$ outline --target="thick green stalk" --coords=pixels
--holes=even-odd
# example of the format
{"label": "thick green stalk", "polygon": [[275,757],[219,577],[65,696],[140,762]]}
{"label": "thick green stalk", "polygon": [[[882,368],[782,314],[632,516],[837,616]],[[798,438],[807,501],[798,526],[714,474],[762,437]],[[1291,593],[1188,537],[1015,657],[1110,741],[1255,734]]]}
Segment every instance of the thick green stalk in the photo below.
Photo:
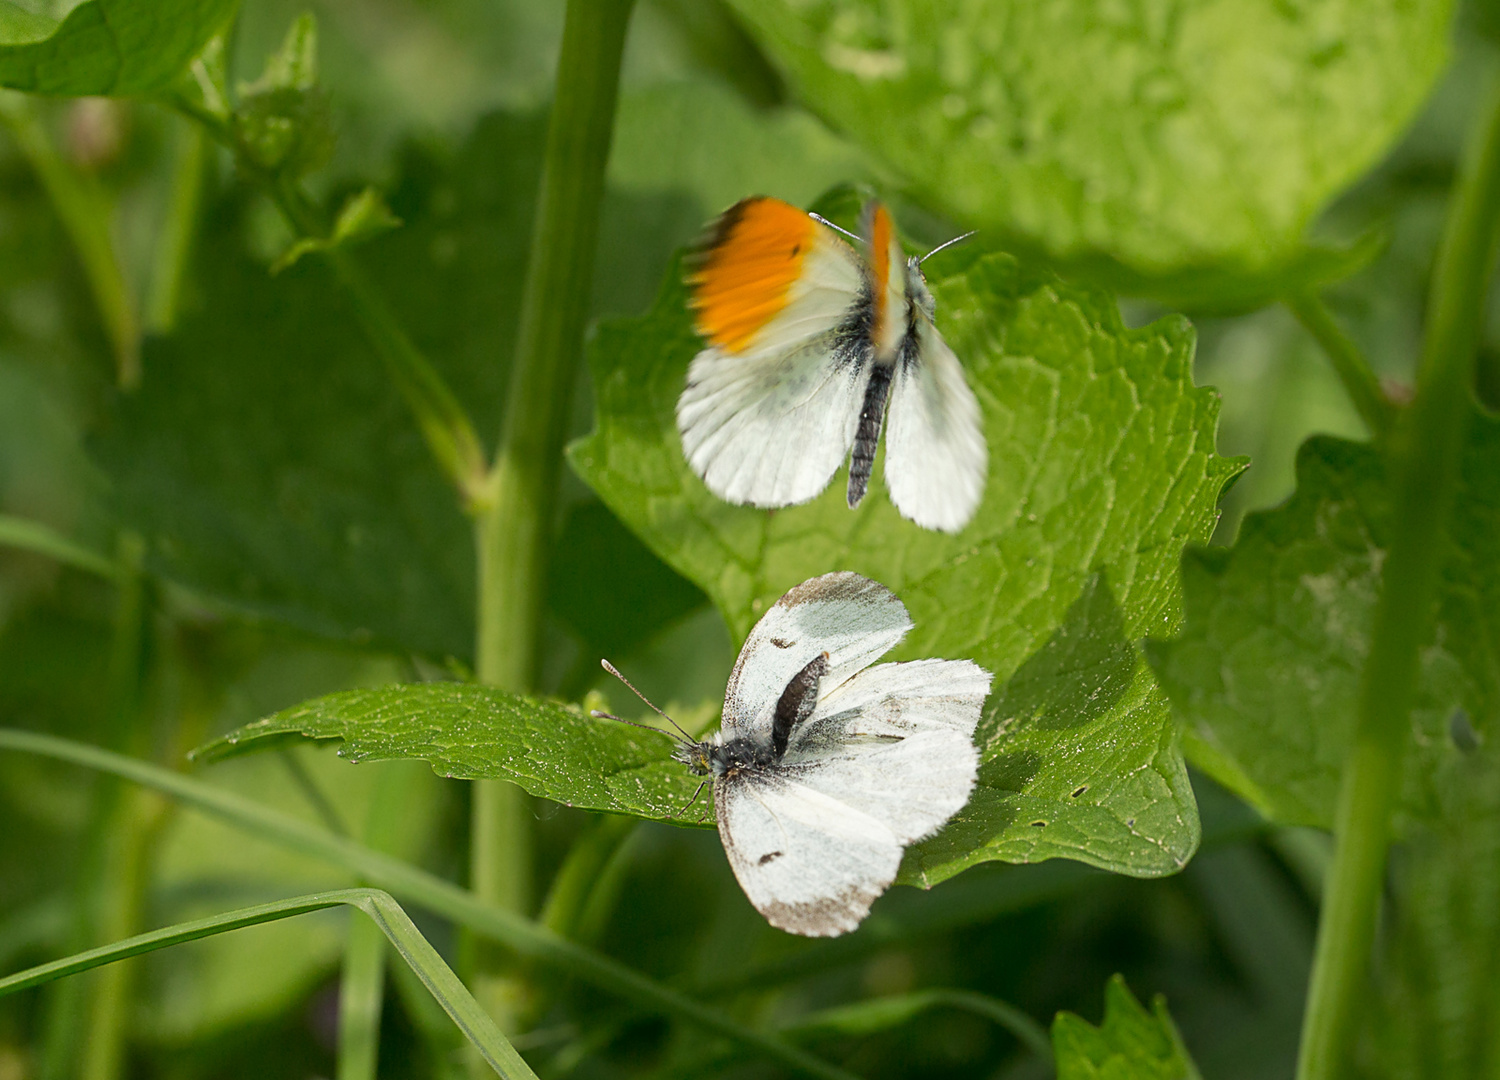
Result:
{"label": "thick green stalk", "polygon": [[766,1033],[757,1031],[706,1005],[694,996],[675,991],[600,953],[561,938],[528,919],[484,903],[472,893],[412,865],[245,798],[156,765],[91,746],[43,734],[0,728],[0,748],[66,761],[142,784],[268,841],[339,866],[459,924],[619,998],[642,1011],[685,1020],[730,1039],[802,1075],[830,1080],[851,1080],[851,1075]]}
{"label": "thick green stalk", "polygon": [[367,915],[375,932],[389,941],[496,1073],[510,1080],[537,1080],[532,1072],[393,898],[378,889],[355,888],[308,895],[238,910],[145,933],[43,965],[0,979],[0,996],[170,946],[341,905],[353,906]]}
{"label": "thick green stalk", "polygon": [[1428,324],[1414,402],[1393,433],[1389,469],[1395,485],[1394,528],[1384,567],[1371,647],[1362,675],[1354,745],[1346,763],[1335,825],[1337,847],[1322,911],[1299,1060],[1298,1080],[1332,1080],[1343,1073],[1355,1032],[1373,945],[1392,809],[1399,790],[1419,667],[1419,649],[1432,633],[1437,581],[1446,545],[1446,523],[1458,483],[1486,290],[1494,253],[1493,238],[1500,221],[1500,83],[1496,81],[1484,99],[1477,128],[1455,190],[1435,268]]}
{"label": "thick green stalk", "polygon": [[27,100],[19,95],[0,91],[0,121],[5,123],[34,170],[73,243],[90,286],[105,331],[115,355],[117,383],[123,388],[132,389],[140,380],[140,327],[132,293],[125,279],[111,233],[111,215],[106,196],[94,178],[73,167],[59,155]]}
{"label": "thick green stalk", "polygon": [[[474,509],[478,575],[477,675],[480,681],[521,693],[532,689],[558,477],[589,307],[600,210],[613,127],[620,66],[632,0],[568,0],[566,16],[510,385],[492,480],[492,501]],[[475,784],[472,816],[471,885],[481,899],[516,913],[528,912],[531,905],[530,811],[524,793],[506,781],[490,780]],[[516,988],[500,985],[479,995],[500,1010]],[[493,967],[495,958],[479,956],[480,971]]]}
{"label": "thick green stalk", "polygon": [[1296,293],[1283,302],[1322,347],[1344,387],[1346,393],[1373,436],[1378,440],[1384,440],[1389,434],[1396,416],[1395,406],[1384,393],[1372,368],[1353,340],[1345,333],[1321,299],[1312,292]]}

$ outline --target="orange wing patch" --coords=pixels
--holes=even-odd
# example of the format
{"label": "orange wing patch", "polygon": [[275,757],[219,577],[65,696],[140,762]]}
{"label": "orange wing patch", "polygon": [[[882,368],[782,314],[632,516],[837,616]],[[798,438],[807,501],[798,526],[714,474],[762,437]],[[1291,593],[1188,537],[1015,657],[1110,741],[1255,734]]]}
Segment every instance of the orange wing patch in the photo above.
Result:
{"label": "orange wing patch", "polygon": [[740,202],[720,216],[699,263],[687,274],[698,333],[717,347],[733,352],[744,350],[762,328],[785,307],[792,284],[802,275],[805,260],[816,239],[817,223],[804,212],[780,200],[758,196]]}
{"label": "orange wing patch", "polygon": [[872,201],[867,208],[868,219],[864,230],[869,242],[869,261],[872,297],[871,340],[878,343],[883,341],[888,313],[889,292],[888,287],[891,270],[890,250],[892,245],[893,223],[890,215],[882,203]]}

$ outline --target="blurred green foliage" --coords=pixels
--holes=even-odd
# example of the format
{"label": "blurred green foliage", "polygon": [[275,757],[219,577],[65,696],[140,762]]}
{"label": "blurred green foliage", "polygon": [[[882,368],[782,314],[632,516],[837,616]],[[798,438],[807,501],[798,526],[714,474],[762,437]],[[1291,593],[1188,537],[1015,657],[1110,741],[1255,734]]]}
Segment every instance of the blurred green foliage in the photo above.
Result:
{"label": "blurred green foliage", "polygon": [[[905,654],[981,655],[1000,675],[986,713],[987,765],[973,813],[911,853],[904,878],[936,889],[892,889],[854,936],[810,943],[770,930],[741,896],[711,832],[650,822],[613,834],[595,813],[536,801],[537,881],[563,880],[570,860],[594,857],[577,938],[860,1076],[1045,1077],[1051,1066],[1012,1028],[932,993],[983,995],[1054,1027],[1057,1076],[1290,1076],[1327,851],[1320,835],[1285,826],[1327,824],[1388,510],[1378,459],[1318,347],[1275,298],[1314,283],[1399,402],[1414,376],[1434,250],[1477,89],[1496,66],[1494,4],[1234,4],[1060,5],[639,0],[627,49],[590,309],[598,319],[553,546],[539,692],[642,712],[598,673],[605,654],[685,723],[711,726],[736,640],[786,585],[839,564],[879,575],[911,605],[918,627]],[[241,0],[170,0],[0,1],[0,85],[49,94],[28,109],[99,218],[133,304],[166,290],[165,236],[185,230],[180,290],[142,349],[139,387],[117,385],[114,337],[55,191],[0,122],[0,514],[42,523],[110,561],[123,534],[144,543],[143,645],[123,657],[116,587],[32,551],[0,547],[0,724],[121,746],[179,768],[189,747],[326,693],[421,713],[400,695],[449,697],[473,660],[474,552],[466,518],[318,251],[345,241],[491,445],[502,416],[564,5],[553,0]],[[849,182],[881,191],[922,245],[979,224],[977,241],[933,261],[940,323],[980,389],[1000,455],[982,536],[916,536],[875,491],[857,515],[824,500],[772,516],[715,503],[692,483],[671,442],[670,408],[693,345],[674,259],[712,214],[752,191],[806,204]],[[1477,419],[1436,640],[1428,651],[1387,940],[1357,1064],[1361,1078],[1496,1075],[1495,701],[1494,419]],[[119,1075],[181,1079],[332,1075],[344,922],[321,914],[164,951],[132,969]],[[78,769],[0,753],[0,973],[83,948],[117,788]],[[348,764],[327,749],[300,745],[204,768],[203,779],[339,832],[362,834],[379,770],[414,769],[392,851],[444,877],[464,879],[468,790],[409,763]],[[521,1051],[546,1078],[773,1074],[729,1043],[535,967]],[[142,926],[352,882],[348,875],[191,813],[156,805],[143,820]],[[558,800],[601,778],[615,749],[670,744],[546,703],[527,719],[559,721],[530,743],[511,724],[468,749],[522,758]],[[299,176],[340,233],[300,238],[226,149],[192,152],[190,121],[146,95],[230,89],[240,148],[265,172]],[[65,1076],[76,1062],[63,1039],[100,977],[0,1000],[0,1079]],[[393,968],[379,1038],[382,1077],[449,1077],[461,1069],[452,1026]],[[1207,543],[1234,454],[1251,461],[1223,498],[1215,543],[1176,571],[1185,544]],[[649,817],[692,790],[660,762]],[[414,913],[445,956],[461,953],[451,926]],[[1141,1008],[1116,973],[1144,996],[1165,995],[1173,1015]],[[121,704],[121,665],[141,673],[139,693]],[[1495,304],[1482,348],[1500,357]]]}

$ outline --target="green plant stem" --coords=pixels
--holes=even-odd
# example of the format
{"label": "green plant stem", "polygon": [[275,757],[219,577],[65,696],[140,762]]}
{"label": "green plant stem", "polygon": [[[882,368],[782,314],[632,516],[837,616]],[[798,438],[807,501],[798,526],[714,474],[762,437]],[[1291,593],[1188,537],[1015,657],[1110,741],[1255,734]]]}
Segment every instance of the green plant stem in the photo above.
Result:
{"label": "green plant stem", "polygon": [[954,1008],[988,1018],[1003,1027],[1044,1062],[1053,1063],[1052,1041],[1048,1030],[1025,1012],[1001,1000],[975,992],[944,988],[937,988],[859,1002],[816,1012],[780,1030],[801,1035],[824,1032],[859,1035],[888,1029],[907,1022],[921,1013],[937,1008]]}
{"label": "green plant stem", "polygon": [[1286,306],[1323,349],[1345,389],[1346,393],[1373,436],[1382,441],[1388,436],[1396,418],[1396,408],[1384,393],[1368,361],[1354,342],[1338,324],[1324,302],[1314,292],[1298,292],[1284,300]]}
{"label": "green plant stem", "polygon": [[[431,453],[469,507],[488,500],[489,482],[484,452],[469,417],[449,387],[401,327],[378,288],[351,254],[333,246],[322,251],[351,301],[357,319],[413,413]],[[289,183],[262,179],[295,232],[302,236],[327,239],[330,230],[301,190]]]}
{"label": "green plant stem", "polygon": [[[483,450],[469,417],[441,376],[405,333],[381,293],[352,255],[333,246],[321,250],[350,299],[356,318],[412,412],[433,457],[469,509],[489,502],[492,482]],[[219,144],[236,153],[240,170],[268,193],[298,237],[328,240],[331,229],[296,182],[268,174],[240,155],[228,123],[222,116],[180,94],[164,101],[197,124]]]}
{"label": "green plant stem", "polygon": [[112,580],[118,580],[121,572],[119,566],[109,559],[70,540],[49,526],[29,519],[0,514],[0,545],[9,546],[47,556],[71,567]]}
{"label": "green plant stem", "polygon": [[[480,681],[519,693],[533,689],[548,547],[554,523],[556,490],[589,307],[605,171],[611,143],[621,60],[633,0],[568,0],[530,254],[522,296],[517,342],[489,502],[474,509],[478,570],[477,675]],[[523,791],[506,781],[486,780],[475,783],[471,832],[470,884],[479,897],[507,910],[523,913],[531,909],[531,811]],[[479,995],[502,1010],[519,990],[502,981]],[[497,968],[499,959],[482,953],[475,958],[482,974]]]}
{"label": "green plant stem", "polygon": [[[339,998],[339,1032],[337,1080],[373,1080],[377,1075],[379,1036],[385,985],[385,944],[377,929],[362,920],[350,924],[346,940]],[[389,762],[378,765],[364,833],[365,843],[376,851],[392,851],[406,815],[410,810],[415,783],[432,775],[420,762]]]}
{"label": "green plant stem", "polygon": [[80,259],[115,358],[117,384],[128,390],[140,383],[140,327],[134,300],[124,276],[111,233],[111,215],[107,197],[96,181],[64,160],[38,120],[30,103],[20,95],[0,90],[0,122],[6,123],[22,152],[38,176]]}
{"label": "green plant stem", "polygon": [[1392,809],[1399,791],[1419,666],[1419,649],[1432,633],[1437,580],[1445,552],[1447,520],[1458,483],[1486,290],[1494,253],[1493,237],[1500,224],[1500,81],[1492,81],[1453,197],[1435,269],[1429,315],[1415,398],[1393,434],[1389,465],[1395,488],[1394,524],[1369,654],[1362,673],[1354,744],[1346,764],[1335,821],[1336,849],[1322,913],[1299,1055],[1298,1080],[1332,1080],[1343,1072],[1355,1031],[1373,943]]}
{"label": "green plant stem", "polygon": [[166,215],[155,252],[146,308],[146,323],[151,332],[169,334],[175,327],[181,306],[182,290],[191,261],[199,224],[204,186],[210,161],[208,137],[198,124],[177,124],[175,160]]}
{"label": "green plant stem", "polygon": [[637,820],[620,815],[609,814],[599,816],[571,846],[564,862],[554,876],[540,918],[541,924],[561,936],[576,939],[581,917],[605,869],[620,846],[639,824]]}
{"label": "green plant stem", "polygon": [[389,941],[499,1076],[521,1080],[537,1080],[532,1072],[393,898],[376,889],[357,888],[318,893],[238,910],[153,931],[43,965],[0,979],[0,996],[176,944],[342,905],[353,906],[368,916],[375,929]]}
{"label": "green plant stem", "polygon": [[528,919],[483,903],[470,892],[412,865],[265,806],[156,765],[91,746],[43,734],[0,728],[0,748],[63,760],[142,784],[261,838],[354,872],[384,889],[499,942],[523,956],[532,957],[626,1001],[645,1012],[683,1019],[726,1037],[802,1075],[833,1080],[850,1080],[850,1075],[770,1035],[752,1029],[597,952],[561,938]]}

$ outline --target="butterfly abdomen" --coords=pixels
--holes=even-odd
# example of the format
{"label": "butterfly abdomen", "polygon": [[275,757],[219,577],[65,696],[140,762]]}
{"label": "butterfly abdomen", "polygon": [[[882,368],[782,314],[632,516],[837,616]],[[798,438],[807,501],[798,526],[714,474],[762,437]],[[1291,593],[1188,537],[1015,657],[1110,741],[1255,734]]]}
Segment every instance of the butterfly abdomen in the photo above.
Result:
{"label": "butterfly abdomen", "polygon": [[851,453],[847,500],[850,509],[858,506],[867,492],[885,411],[886,402],[894,369],[892,365],[875,363],[871,372]]}

